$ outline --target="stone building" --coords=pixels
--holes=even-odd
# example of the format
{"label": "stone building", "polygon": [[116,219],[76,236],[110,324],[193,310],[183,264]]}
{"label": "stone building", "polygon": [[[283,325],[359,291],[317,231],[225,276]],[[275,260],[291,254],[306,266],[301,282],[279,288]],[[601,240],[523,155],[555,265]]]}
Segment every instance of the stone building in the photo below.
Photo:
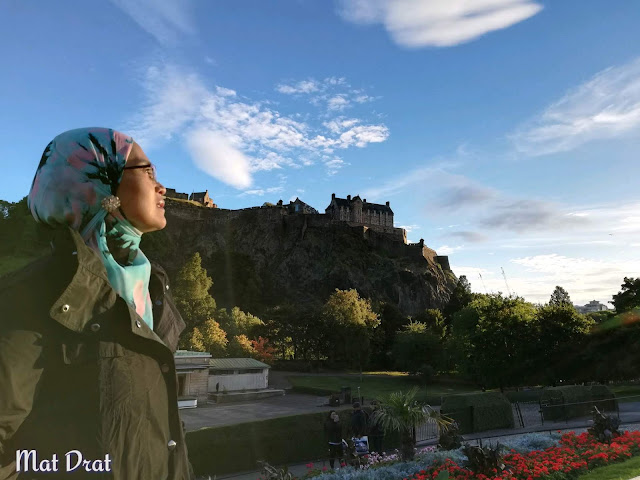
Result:
{"label": "stone building", "polygon": [[588,313],[603,311],[607,311],[609,310],[607,306],[595,300],[593,300],[583,306],[574,306],[578,312],[583,314]]}
{"label": "stone building", "polygon": [[204,192],[200,192],[192,193],[189,200],[195,201],[200,203],[204,206],[208,208],[217,208],[217,206],[209,196],[208,193],[208,189]]}
{"label": "stone building", "polygon": [[288,213],[292,213],[294,214],[298,213],[307,214],[319,214],[319,212],[314,208],[302,201],[297,197],[295,201],[290,201],[288,205],[283,205],[283,201],[279,199],[277,206],[283,207],[287,209]]}
{"label": "stone building", "polygon": [[176,190],[172,188],[166,188],[166,192],[165,195],[166,197],[179,199],[188,200],[189,196],[187,195],[189,194],[176,192]]}
{"label": "stone building", "polygon": [[325,213],[330,216],[333,220],[344,221],[356,224],[361,224],[370,227],[384,227],[393,228],[393,212],[390,207],[388,200],[385,205],[370,203],[356,195],[353,200],[349,194],[346,199],[336,197],[335,192],[332,196],[330,205],[325,209]]}

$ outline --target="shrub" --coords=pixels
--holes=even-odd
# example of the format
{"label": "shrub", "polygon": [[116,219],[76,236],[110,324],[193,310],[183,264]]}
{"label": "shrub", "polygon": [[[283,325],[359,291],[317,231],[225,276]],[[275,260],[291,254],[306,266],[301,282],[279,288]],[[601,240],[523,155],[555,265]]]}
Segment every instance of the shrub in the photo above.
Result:
{"label": "shrub", "polygon": [[589,415],[591,408],[591,391],[589,387],[576,385],[568,385],[570,386],[552,387],[546,388],[541,398],[542,409],[543,415],[545,420],[565,419],[579,417]]}
{"label": "shrub", "polygon": [[459,426],[461,433],[477,432],[501,428],[514,428],[514,419],[511,404],[504,395],[498,392],[488,392],[453,395],[448,396],[442,401],[441,413],[455,420]]}
{"label": "shrub", "polygon": [[485,447],[468,445],[463,446],[463,452],[467,457],[464,467],[472,471],[476,474],[491,475],[502,472],[505,468],[502,451],[503,449],[502,445],[498,443],[493,447],[489,446]]}
{"label": "shrub", "polygon": [[591,395],[591,399],[594,401],[594,405],[597,406],[600,411],[617,411],[617,403],[616,396],[607,385],[592,385],[590,388]]}

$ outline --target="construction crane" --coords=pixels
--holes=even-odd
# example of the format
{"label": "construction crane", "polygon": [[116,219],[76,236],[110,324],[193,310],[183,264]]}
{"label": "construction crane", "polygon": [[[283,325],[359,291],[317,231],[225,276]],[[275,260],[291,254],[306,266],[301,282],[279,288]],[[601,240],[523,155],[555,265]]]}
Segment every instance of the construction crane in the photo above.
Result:
{"label": "construction crane", "polygon": [[502,275],[504,279],[506,287],[508,292],[510,298],[511,296],[511,292],[509,287],[507,281],[506,275],[503,268],[501,266]]}
{"label": "construction crane", "polygon": [[483,287],[485,291],[485,294],[487,294],[486,284],[485,286],[485,284],[482,276],[480,272],[479,275],[479,276],[481,280]]}

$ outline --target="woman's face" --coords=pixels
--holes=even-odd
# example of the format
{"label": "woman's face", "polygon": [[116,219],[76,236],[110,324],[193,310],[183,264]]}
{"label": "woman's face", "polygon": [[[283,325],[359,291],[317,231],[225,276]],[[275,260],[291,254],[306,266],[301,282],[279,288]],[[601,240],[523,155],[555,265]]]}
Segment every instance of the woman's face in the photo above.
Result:
{"label": "woman's face", "polygon": [[[141,232],[146,233],[163,229],[166,225],[164,205],[164,196],[166,189],[153,178],[154,174],[152,168],[140,168],[132,169],[126,168],[116,194],[121,200],[120,209],[129,222]],[[142,165],[147,165],[151,163],[138,144],[134,142],[132,150],[129,155],[125,167],[131,167]]]}

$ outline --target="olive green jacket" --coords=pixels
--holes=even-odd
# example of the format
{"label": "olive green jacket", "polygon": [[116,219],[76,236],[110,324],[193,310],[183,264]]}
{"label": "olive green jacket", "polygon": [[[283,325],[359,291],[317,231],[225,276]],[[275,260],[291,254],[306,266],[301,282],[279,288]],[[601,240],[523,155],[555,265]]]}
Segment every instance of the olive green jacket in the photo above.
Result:
{"label": "olive green jacket", "polygon": [[72,478],[131,480],[189,479],[189,466],[183,431],[177,408],[177,381],[173,356],[179,336],[185,325],[171,299],[167,275],[161,267],[153,264],[149,289],[153,305],[154,327],[153,331],[112,288],[99,256],[84,244],[77,231],[64,228],[56,232],[53,255],[38,260],[19,271],[0,278],[0,479],[45,479]]}

